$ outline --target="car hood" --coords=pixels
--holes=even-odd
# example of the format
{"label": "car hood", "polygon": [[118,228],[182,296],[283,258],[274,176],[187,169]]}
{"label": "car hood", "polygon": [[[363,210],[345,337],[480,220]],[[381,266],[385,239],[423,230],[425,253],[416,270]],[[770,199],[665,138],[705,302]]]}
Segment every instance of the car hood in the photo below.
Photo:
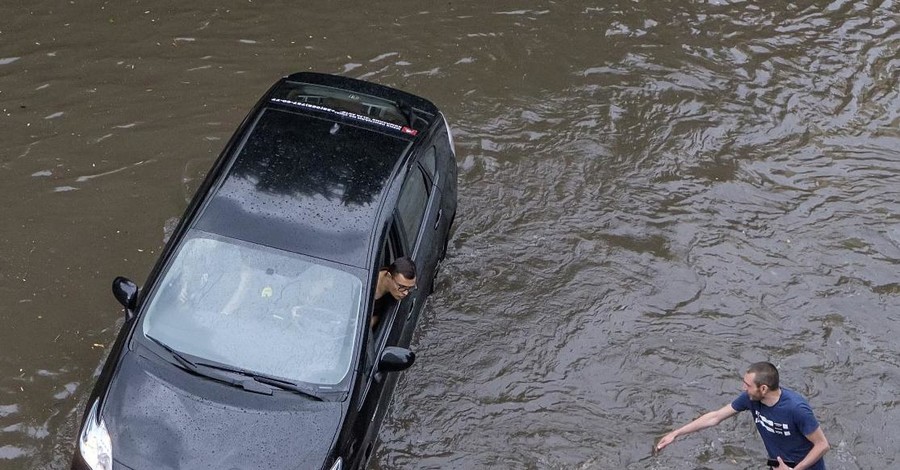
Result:
{"label": "car hood", "polygon": [[310,469],[320,470],[325,463],[343,416],[341,403],[315,400],[288,392],[276,392],[271,396],[258,394],[190,374],[174,366],[130,352],[124,355],[103,402],[101,415],[111,436],[114,459],[121,464],[137,469]]}

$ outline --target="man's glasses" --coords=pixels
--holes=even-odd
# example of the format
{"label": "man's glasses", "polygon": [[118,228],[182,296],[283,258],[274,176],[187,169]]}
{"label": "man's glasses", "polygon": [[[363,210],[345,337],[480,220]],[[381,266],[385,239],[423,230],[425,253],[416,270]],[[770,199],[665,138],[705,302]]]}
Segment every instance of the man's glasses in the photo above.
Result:
{"label": "man's glasses", "polygon": [[392,275],[392,280],[394,281],[397,286],[398,291],[402,293],[408,293],[412,291],[416,290],[417,286],[415,284],[411,286],[409,286],[401,284],[395,279],[394,279]]}

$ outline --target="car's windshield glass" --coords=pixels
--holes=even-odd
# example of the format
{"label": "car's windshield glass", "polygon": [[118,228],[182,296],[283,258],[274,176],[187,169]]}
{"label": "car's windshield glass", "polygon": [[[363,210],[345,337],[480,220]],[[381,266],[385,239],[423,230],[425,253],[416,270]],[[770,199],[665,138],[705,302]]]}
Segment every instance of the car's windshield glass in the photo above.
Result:
{"label": "car's windshield glass", "polygon": [[359,313],[361,282],[359,278],[345,271],[308,261],[294,254],[193,230],[179,249],[149,304],[142,326],[142,333],[178,351],[209,360],[294,381],[325,385],[339,384],[350,369]]}

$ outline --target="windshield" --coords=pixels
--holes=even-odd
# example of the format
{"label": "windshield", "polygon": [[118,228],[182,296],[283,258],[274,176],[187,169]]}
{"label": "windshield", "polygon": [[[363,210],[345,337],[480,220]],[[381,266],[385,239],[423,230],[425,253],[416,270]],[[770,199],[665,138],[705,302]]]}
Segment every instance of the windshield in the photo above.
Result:
{"label": "windshield", "polygon": [[149,304],[142,326],[143,335],[153,338],[177,351],[220,363],[291,380],[326,385],[339,384],[349,370],[359,314],[361,280],[350,273],[308,261],[294,254],[193,230],[180,248]]}

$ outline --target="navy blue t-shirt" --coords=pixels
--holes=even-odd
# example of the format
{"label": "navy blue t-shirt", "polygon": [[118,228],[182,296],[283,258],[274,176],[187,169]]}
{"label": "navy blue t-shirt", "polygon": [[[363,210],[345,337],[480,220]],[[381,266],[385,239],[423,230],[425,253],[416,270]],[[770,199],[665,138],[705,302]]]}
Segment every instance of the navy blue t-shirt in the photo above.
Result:
{"label": "navy blue t-shirt", "polygon": [[[770,459],[774,459],[779,456],[786,462],[800,462],[814,446],[805,436],[810,434],[817,430],[819,425],[810,406],[802,396],[791,390],[781,387],[782,392],[778,402],[774,406],[770,407],[758,401],[751,401],[746,391],[733,401],[731,405],[734,410],[739,411],[750,410],[753,415],[757,429],[765,445]],[[820,460],[810,468],[814,470],[825,470],[824,458]]]}

